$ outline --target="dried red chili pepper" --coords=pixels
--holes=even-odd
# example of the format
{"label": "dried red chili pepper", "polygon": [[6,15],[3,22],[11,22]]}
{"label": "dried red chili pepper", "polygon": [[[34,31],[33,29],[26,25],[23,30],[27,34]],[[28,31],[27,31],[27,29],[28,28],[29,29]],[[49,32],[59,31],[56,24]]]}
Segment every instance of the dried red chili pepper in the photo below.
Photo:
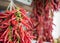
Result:
{"label": "dried red chili pepper", "polygon": [[9,28],[6,34],[4,39],[4,43],[6,43],[8,36],[8,35],[10,31]]}
{"label": "dried red chili pepper", "polygon": [[[0,32],[4,34],[1,35],[0,33],[1,38],[0,39],[2,38],[2,41],[3,43],[15,43],[15,42],[19,42],[20,43],[20,41],[21,41],[21,43],[25,43],[24,36],[25,36],[24,31],[26,31],[26,30],[23,31],[22,28],[20,27],[21,29],[20,30],[17,28],[21,25],[19,25],[21,22],[17,21],[20,20],[20,19],[16,20],[17,15],[15,13],[18,12],[17,10],[16,11],[14,10],[13,11],[8,11],[4,13],[0,13],[1,15],[0,16],[2,17],[0,19],[2,19],[0,21],[2,21],[0,22],[0,27],[2,29]],[[26,27],[31,28],[29,24],[27,26],[26,23],[24,24],[24,22],[23,23]],[[21,9],[21,12],[23,12],[24,15],[27,12],[23,11],[23,9]],[[26,15],[27,18],[26,21],[29,21],[27,20],[28,18]],[[9,30],[8,27],[10,28],[10,31]],[[24,19],[24,18],[21,18],[21,19]],[[21,40],[18,39],[20,38]],[[20,17],[19,15],[18,17]],[[2,30],[4,30],[4,32]],[[11,32],[10,34],[9,32]],[[11,36],[11,38],[9,38]],[[12,40],[10,41],[10,39]],[[28,41],[30,41],[29,39]],[[25,20],[22,20],[25,21]],[[16,38],[19,37],[19,38]],[[5,26],[5,25],[7,25]],[[22,31],[20,32],[20,31]],[[27,42],[27,43],[29,43]],[[22,15],[22,14],[21,14]],[[11,35],[10,35],[11,34]],[[23,37],[22,36],[23,36]],[[11,38],[12,38],[12,39]],[[13,41],[12,41],[13,40]]]}
{"label": "dried red chili pepper", "polygon": [[20,37],[16,30],[15,29],[15,33],[18,38],[20,38]]}
{"label": "dried red chili pepper", "polygon": [[[43,1],[39,0],[37,1],[37,0],[33,0],[32,5],[33,6],[33,14],[31,16],[33,15],[32,20],[33,23],[32,24],[34,25],[34,21],[36,23],[37,22],[38,24],[36,26],[34,26],[35,27],[35,30],[33,32],[35,31],[35,33],[34,34],[39,34],[39,35],[37,35],[38,36],[37,39],[38,39],[38,42],[40,39],[38,39],[40,35],[41,36],[41,33],[42,33],[42,35],[43,37],[42,37],[43,39],[41,39],[42,41],[48,41],[51,42],[50,40],[52,40],[52,43],[53,43],[52,30],[53,30],[52,24],[53,25],[53,14],[52,13],[53,13],[52,8],[53,10],[58,10],[58,3],[60,2],[56,0],[42,0]],[[51,10],[52,11],[51,14],[49,14],[49,10]],[[47,38],[48,34],[50,37]],[[43,28],[43,30],[40,29]],[[39,41],[38,43],[40,43]],[[41,27],[41,28],[38,27]],[[34,19],[34,18],[36,18]],[[39,32],[39,31],[41,31]],[[44,31],[42,32],[42,31]],[[41,32],[41,33],[40,33]],[[52,37],[52,38],[51,37]],[[49,38],[49,39],[48,38]],[[48,40],[47,39],[48,39]],[[42,43],[42,42],[41,42]]]}
{"label": "dried red chili pepper", "polygon": [[26,15],[27,12],[25,12],[27,11],[22,8],[20,8],[20,12],[24,13]]}
{"label": "dried red chili pepper", "polygon": [[8,27],[5,32],[1,35],[1,37],[2,39],[9,30]]}
{"label": "dried red chili pepper", "polygon": [[18,22],[16,20],[12,20],[11,22],[13,26],[18,24]]}
{"label": "dried red chili pepper", "polygon": [[30,25],[26,24],[26,21],[25,23],[23,19],[22,18],[21,23],[27,27],[27,28],[32,29]]}

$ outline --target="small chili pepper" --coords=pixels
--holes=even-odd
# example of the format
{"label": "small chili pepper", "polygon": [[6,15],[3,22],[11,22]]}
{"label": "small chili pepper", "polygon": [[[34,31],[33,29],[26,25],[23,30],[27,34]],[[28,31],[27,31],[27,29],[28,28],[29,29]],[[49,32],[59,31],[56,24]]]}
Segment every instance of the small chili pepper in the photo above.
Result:
{"label": "small chili pepper", "polygon": [[24,43],[23,39],[24,41],[24,31],[22,27],[22,25],[19,26],[20,33],[20,37],[22,37],[22,39],[21,39]]}
{"label": "small chili pepper", "polygon": [[23,17],[27,20],[32,24],[31,19],[30,21],[30,17],[29,19],[25,14],[21,12]]}
{"label": "small chili pepper", "polygon": [[31,43],[31,40],[30,39],[24,31],[25,37],[26,42],[25,40],[26,43]]}
{"label": "small chili pepper", "polygon": [[11,40],[10,43],[13,43]]}
{"label": "small chili pepper", "polygon": [[7,40],[7,38],[10,31],[9,32],[9,28],[5,36],[4,41],[5,43]]}
{"label": "small chili pepper", "polygon": [[24,13],[25,14],[26,14],[26,10],[25,10],[22,8],[20,8],[20,12]]}
{"label": "small chili pepper", "polygon": [[18,21],[14,20],[11,21],[11,22],[13,26],[17,25],[18,23]]}
{"label": "small chili pepper", "polygon": [[16,30],[15,29],[15,33],[20,40],[20,37]]}
{"label": "small chili pepper", "polygon": [[3,41],[2,37],[1,39],[0,37],[0,41]]}
{"label": "small chili pepper", "polygon": [[7,27],[6,31],[1,35],[2,39],[9,30]]}
{"label": "small chili pepper", "polygon": [[21,23],[27,27],[27,28],[32,29],[30,25],[26,24],[22,18]]}

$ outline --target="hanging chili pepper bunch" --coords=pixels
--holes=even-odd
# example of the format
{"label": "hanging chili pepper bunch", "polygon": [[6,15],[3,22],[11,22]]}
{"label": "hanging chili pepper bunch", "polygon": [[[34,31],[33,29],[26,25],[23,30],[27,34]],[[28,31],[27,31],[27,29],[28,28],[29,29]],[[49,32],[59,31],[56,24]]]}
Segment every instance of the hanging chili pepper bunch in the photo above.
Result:
{"label": "hanging chili pepper bunch", "polygon": [[53,22],[53,11],[56,10],[60,10],[58,9],[60,5],[60,3],[59,5],[60,1],[58,0],[33,0],[32,4],[33,8],[33,14],[31,16],[32,19],[31,20],[33,24],[34,28],[34,36],[38,37],[36,39],[39,41],[36,43],[43,43],[43,41],[45,41],[53,43],[52,31],[53,29],[52,25],[54,25]]}
{"label": "hanging chili pepper bunch", "polygon": [[0,43],[31,43],[31,38],[32,40],[33,36],[29,36],[31,35],[25,30],[28,30],[29,28],[29,30],[33,28],[30,26],[31,23],[30,20],[31,19],[26,16],[26,11],[22,8],[16,8],[14,11],[14,9],[10,11],[9,10],[4,12],[5,13],[0,13]]}
{"label": "hanging chili pepper bunch", "polygon": [[28,32],[28,30],[32,30],[32,26],[31,25],[32,23],[29,17],[28,18],[26,14],[28,13],[22,8],[20,8],[15,5],[13,1],[14,0],[10,0],[10,4],[8,6],[7,11],[3,12],[5,13],[0,13],[0,43],[31,43],[31,39],[36,38],[31,34],[30,33],[32,32]]}

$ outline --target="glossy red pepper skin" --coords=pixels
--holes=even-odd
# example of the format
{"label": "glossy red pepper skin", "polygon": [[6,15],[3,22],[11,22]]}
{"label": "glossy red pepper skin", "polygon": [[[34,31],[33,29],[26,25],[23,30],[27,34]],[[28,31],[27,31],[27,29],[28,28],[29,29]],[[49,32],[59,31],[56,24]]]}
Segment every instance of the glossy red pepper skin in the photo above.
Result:
{"label": "glossy red pepper skin", "polygon": [[7,34],[5,33],[9,32],[9,29],[7,28],[5,32],[1,35],[1,39],[2,38]]}
{"label": "glossy red pepper skin", "polygon": [[[4,13],[0,13],[0,29],[1,27],[0,33],[1,31],[0,36],[0,41],[2,41],[2,43],[17,43],[17,40],[19,43],[31,43],[30,40],[31,39],[33,38],[29,36],[31,35],[27,35],[26,36],[27,31],[22,28],[23,25],[27,28],[30,29],[32,29],[31,23],[32,24],[30,20],[31,19],[26,16],[26,11],[22,8],[21,7],[20,11],[23,18],[18,19],[20,20],[15,19],[17,18],[16,12],[19,12],[16,10],[9,11],[9,10]],[[28,41],[25,42],[24,38]],[[20,25],[21,23],[22,25]],[[26,33],[24,33],[25,31]],[[18,15],[18,17],[19,17],[19,16]],[[21,21],[21,19],[22,19],[22,20]],[[25,21],[25,22],[24,23],[24,21]],[[26,25],[26,23],[27,23],[27,24]],[[26,37],[27,38],[25,38],[25,37]]]}
{"label": "glossy red pepper skin", "polygon": [[10,43],[13,43],[11,40]]}
{"label": "glossy red pepper skin", "polygon": [[20,25],[19,28],[20,31],[21,43],[25,43],[24,38],[24,31],[22,27],[22,25]]}
{"label": "glossy red pepper skin", "polygon": [[24,40],[25,38],[25,43],[31,43],[31,41],[29,37],[27,35],[25,31],[24,33],[25,35]]}
{"label": "glossy red pepper skin", "polygon": [[26,24],[26,21],[25,23],[23,19],[22,18],[21,23],[27,27],[27,28],[32,29],[30,25]]}
{"label": "glossy red pepper skin", "polygon": [[28,20],[28,21],[31,25],[32,23],[29,17],[26,15],[27,13],[26,14],[22,12],[21,11],[21,15],[22,15],[24,19]]}
{"label": "glossy red pepper skin", "polygon": [[11,23],[13,26],[17,25],[19,23],[15,20],[12,20]]}
{"label": "glossy red pepper skin", "polygon": [[27,14],[26,10],[25,10],[22,8],[20,8],[20,12],[21,12],[26,15]]}
{"label": "glossy red pepper skin", "polygon": [[7,33],[6,34],[4,39],[4,43],[6,43],[10,30],[8,29]]}
{"label": "glossy red pepper skin", "polygon": [[16,30],[15,29],[15,33],[18,38],[20,38],[20,37]]}
{"label": "glossy red pepper skin", "polygon": [[4,13],[0,14],[0,18],[7,18],[8,17],[7,14],[2,14]]}

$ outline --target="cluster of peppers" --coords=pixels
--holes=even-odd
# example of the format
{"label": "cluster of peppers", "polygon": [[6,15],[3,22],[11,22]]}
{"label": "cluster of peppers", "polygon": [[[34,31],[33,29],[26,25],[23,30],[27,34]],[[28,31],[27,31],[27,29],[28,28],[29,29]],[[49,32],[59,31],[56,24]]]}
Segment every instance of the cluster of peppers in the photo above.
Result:
{"label": "cluster of peppers", "polygon": [[34,31],[33,35],[36,36],[37,43],[43,43],[45,40],[45,42],[49,42],[53,43],[54,42],[52,34],[53,27],[51,26],[56,24],[53,23],[53,11],[57,11],[56,10],[58,11],[60,7],[60,1],[58,0],[33,0],[32,4],[33,8],[33,13],[32,11],[33,14],[31,16],[32,19],[31,20],[33,24],[34,29],[33,33]]}
{"label": "cluster of peppers", "polygon": [[33,15],[32,13],[30,17],[31,18],[27,17],[26,13],[27,14],[25,10],[22,8],[17,8],[11,11],[9,11],[9,10],[3,13],[0,13],[0,43],[31,43],[31,41],[32,39],[37,40],[37,43],[43,43],[44,41],[53,43],[54,41],[52,36],[52,32],[53,28],[52,25],[54,25],[53,22],[53,10],[58,10],[56,9],[60,8],[60,1],[58,0],[33,0],[32,4],[33,6],[33,13],[32,11]]}
{"label": "cluster of peppers", "polygon": [[31,30],[32,29],[31,24],[32,24],[30,20],[31,19],[27,17],[26,14],[27,14],[25,10],[22,8],[16,8],[15,10],[9,11],[10,10],[3,12],[5,13],[0,13],[0,43],[31,43],[31,39],[34,38],[34,37],[29,34],[26,30]]}

